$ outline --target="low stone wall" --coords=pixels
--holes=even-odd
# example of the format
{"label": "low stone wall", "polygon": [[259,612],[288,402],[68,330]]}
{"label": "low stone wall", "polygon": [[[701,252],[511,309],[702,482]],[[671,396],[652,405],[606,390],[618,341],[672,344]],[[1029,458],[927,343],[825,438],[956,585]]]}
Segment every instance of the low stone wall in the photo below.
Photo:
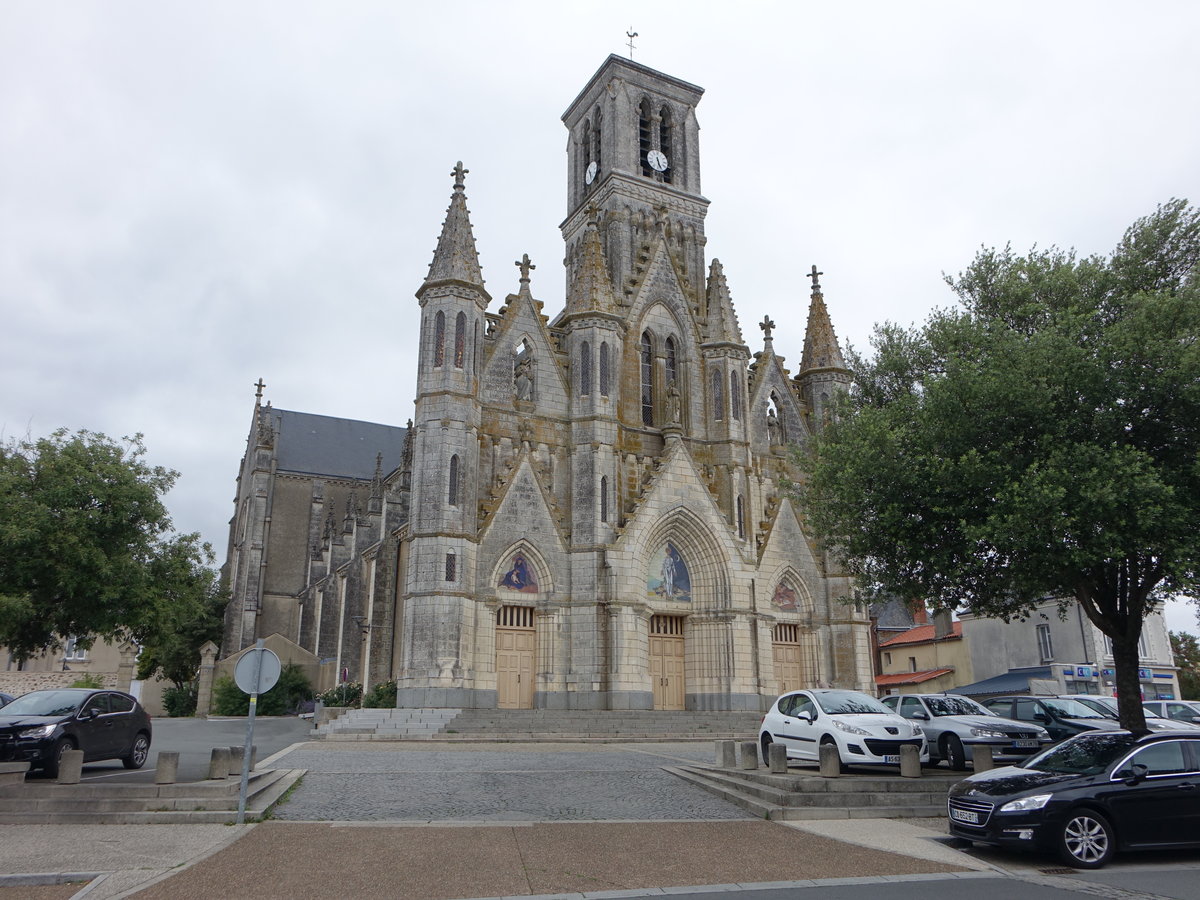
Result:
{"label": "low stone wall", "polygon": [[[0,691],[14,695],[18,695],[34,690],[64,688],[69,687],[82,676],[80,672],[38,672],[6,671],[0,673]],[[101,682],[103,687],[117,688],[117,673],[94,673]]]}

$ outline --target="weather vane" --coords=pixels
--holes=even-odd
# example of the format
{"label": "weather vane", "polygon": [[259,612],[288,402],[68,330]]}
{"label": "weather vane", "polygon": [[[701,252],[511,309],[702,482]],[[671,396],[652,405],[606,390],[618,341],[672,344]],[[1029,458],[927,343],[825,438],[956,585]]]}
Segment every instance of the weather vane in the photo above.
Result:
{"label": "weather vane", "polygon": [[638,35],[638,33],[632,30],[632,24],[626,34],[629,39],[628,44],[630,56],[630,59],[633,60],[633,52],[635,48],[633,41]]}

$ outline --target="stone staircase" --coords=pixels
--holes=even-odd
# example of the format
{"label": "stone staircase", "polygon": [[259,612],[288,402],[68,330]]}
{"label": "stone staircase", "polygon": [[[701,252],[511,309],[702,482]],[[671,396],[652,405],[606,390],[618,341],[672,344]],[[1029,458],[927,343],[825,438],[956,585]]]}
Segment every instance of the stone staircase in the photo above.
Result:
{"label": "stone staircase", "polygon": [[925,769],[921,778],[904,778],[897,774],[856,771],[834,777],[824,777],[811,770],[790,769],[788,774],[773,774],[766,770],[733,770],[708,765],[665,767],[667,771],[760,817],[775,820],[942,817],[946,814],[946,795],[949,787],[961,778],[962,774],[938,773]]}
{"label": "stone staircase", "polygon": [[317,739],[370,741],[425,740],[472,742],[533,742],[566,741],[629,742],[710,740],[754,740],[761,720],[760,713],[717,711],[713,712],[621,710],[379,709],[349,710],[333,721],[322,724],[314,731]]}
{"label": "stone staircase", "polygon": [[[96,783],[64,784],[25,781],[24,763],[18,777],[0,779],[0,824],[227,824],[235,822],[241,777],[164,785]],[[306,774],[304,769],[264,769],[249,773],[245,821],[259,821]]]}

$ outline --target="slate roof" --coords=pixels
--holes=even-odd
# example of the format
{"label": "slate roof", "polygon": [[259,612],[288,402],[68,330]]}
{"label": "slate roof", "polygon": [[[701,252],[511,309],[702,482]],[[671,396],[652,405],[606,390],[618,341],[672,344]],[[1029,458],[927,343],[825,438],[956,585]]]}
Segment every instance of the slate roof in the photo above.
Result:
{"label": "slate roof", "polygon": [[954,688],[954,693],[966,695],[996,695],[1029,693],[1031,680],[1048,680],[1053,678],[1051,666],[1017,669],[968,685]]}
{"label": "slate roof", "polygon": [[[924,643],[935,641],[936,626],[932,624],[924,624],[915,626],[900,634],[881,643],[880,648],[893,647],[900,645]],[[952,622],[951,632],[938,640],[962,639],[962,626],[960,621]]]}
{"label": "slate roof", "polygon": [[400,465],[406,428],[274,408],[272,412],[276,435],[276,454],[278,470],[303,474],[345,478],[370,479],[375,473],[377,454],[382,453],[382,471],[385,476]]}

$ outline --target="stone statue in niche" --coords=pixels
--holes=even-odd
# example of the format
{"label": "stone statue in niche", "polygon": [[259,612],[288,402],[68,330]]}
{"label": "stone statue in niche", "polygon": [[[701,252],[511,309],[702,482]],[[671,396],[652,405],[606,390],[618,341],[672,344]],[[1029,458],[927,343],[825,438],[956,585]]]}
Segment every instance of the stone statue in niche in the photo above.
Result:
{"label": "stone statue in niche", "polygon": [[773,447],[782,445],[782,431],[780,422],[774,409],[770,408],[767,415],[767,428],[769,441],[769,445]]}
{"label": "stone statue in niche", "polygon": [[668,425],[678,425],[681,423],[680,414],[680,395],[676,383],[673,379],[668,386],[666,401],[666,419]]}
{"label": "stone statue in niche", "polygon": [[518,356],[514,366],[514,391],[517,400],[530,401],[534,399],[534,378],[532,357],[527,353],[523,353]]}

